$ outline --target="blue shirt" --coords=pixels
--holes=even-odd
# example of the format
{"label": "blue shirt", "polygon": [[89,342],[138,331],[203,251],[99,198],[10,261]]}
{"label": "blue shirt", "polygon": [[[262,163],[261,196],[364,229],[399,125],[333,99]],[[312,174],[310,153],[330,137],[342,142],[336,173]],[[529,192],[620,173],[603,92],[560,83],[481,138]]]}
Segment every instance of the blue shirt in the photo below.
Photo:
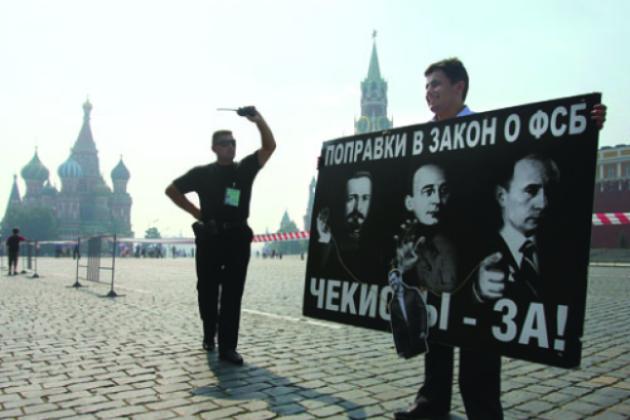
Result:
{"label": "blue shirt", "polygon": [[464,106],[460,112],[455,116],[458,117],[472,115],[476,113],[472,111],[467,107],[469,106],[464,105]]}
{"label": "blue shirt", "polygon": [[[475,114],[475,112],[471,111],[470,108],[469,109],[467,105],[464,105],[460,112],[456,114],[456,117],[459,117],[471,115]],[[437,121],[436,116],[434,116],[431,120],[431,122],[433,122]]]}

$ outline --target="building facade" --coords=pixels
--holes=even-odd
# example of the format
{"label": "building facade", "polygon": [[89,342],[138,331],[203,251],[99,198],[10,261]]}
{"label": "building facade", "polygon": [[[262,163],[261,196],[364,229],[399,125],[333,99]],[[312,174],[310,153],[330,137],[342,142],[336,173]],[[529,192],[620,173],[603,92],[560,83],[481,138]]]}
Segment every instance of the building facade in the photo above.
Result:
{"label": "building facade", "polygon": [[61,182],[61,187],[58,191],[50,181],[50,172],[42,163],[36,150],[32,159],[22,168],[21,175],[26,185],[25,195],[21,198],[15,175],[12,190],[5,214],[6,221],[10,212],[21,207],[41,207],[50,208],[57,221],[59,239],[74,239],[78,236],[115,233],[124,236],[133,236],[130,219],[132,200],[127,190],[127,184],[130,178],[130,173],[121,159],[110,173],[113,189],[108,186],[101,175],[98,154],[90,126],[91,103],[87,100],[83,105],[83,123],[76,141],[67,160],[60,165],[57,172]]}
{"label": "building facade", "polygon": [[[596,179],[594,198],[594,213],[622,212],[623,213],[630,212],[630,145],[621,144],[614,147],[603,147],[598,152]],[[630,248],[630,225],[606,225],[593,227],[591,244],[591,248]]]}

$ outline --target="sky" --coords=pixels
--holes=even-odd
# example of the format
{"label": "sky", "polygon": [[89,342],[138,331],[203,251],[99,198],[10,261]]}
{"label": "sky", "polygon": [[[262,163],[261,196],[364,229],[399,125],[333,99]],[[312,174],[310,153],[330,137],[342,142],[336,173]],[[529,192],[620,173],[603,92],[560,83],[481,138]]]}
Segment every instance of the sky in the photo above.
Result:
{"label": "sky", "polygon": [[[469,1],[375,0],[315,1],[253,0],[159,1],[155,0],[58,1],[0,0],[0,213],[4,214],[13,179],[31,159],[36,147],[41,160],[51,173],[51,182],[60,188],[57,169],[67,158],[81,128],[85,98],[92,102],[91,125],[104,179],[111,186],[110,172],[121,157],[132,175],[127,188],[133,198],[132,229],[141,238],[148,227],[157,226],[163,236],[191,236],[192,217],[173,205],[163,193],[167,185],[190,168],[215,160],[209,146],[212,131],[231,128],[238,143],[237,160],[261,147],[255,125],[231,112],[219,112],[215,108],[255,105],[271,127],[279,147],[255,180],[249,221],[255,233],[277,230],[284,210],[302,229],[310,181],[316,174],[316,161],[324,141],[354,134],[354,119],[360,116],[360,82],[366,78],[375,29],[381,73],[388,83],[388,112],[397,127],[425,122],[432,118],[424,99],[424,69],[432,62],[455,55],[464,62],[471,79],[467,103],[476,112],[599,91],[608,107],[607,123],[600,136],[600,147],[630,142],[630,132],[625,101],[630,88],[630,56],[626,52],[630,37],[630,2],[619,0]],[[18,185],[23,195],[26,188],[20,176]]]}

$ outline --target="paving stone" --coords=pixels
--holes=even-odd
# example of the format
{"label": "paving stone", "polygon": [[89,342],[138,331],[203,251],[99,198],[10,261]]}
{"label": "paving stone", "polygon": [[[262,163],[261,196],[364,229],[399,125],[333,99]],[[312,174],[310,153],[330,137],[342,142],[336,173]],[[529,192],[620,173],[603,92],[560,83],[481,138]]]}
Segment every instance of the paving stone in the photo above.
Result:
{"label": "paving stone", "polygon": [[88,393],[84,393],[88,395],[88,397],[81,395],[77,398],[75,398],[59,401],[57,403],[60,407],[65,408],[71,408],[84,406],[88,406],[105,402],[110,402],[106,397],[98,395],[91,395]]}
{"label": "paving stone", "polygon": [[125,406],[123,402],[117,401],[104,401],[106,402],[78,406],[74,408],[77,413],[82,414],[86,414],[97,413],[101,411],[112,409],[121,408]]}
{"label": "paving stone", "polygon": [[264,420],[273,418],[277,415],[275,413],[268,411],[260,411],[256,412],[239,415],[234,416],[235,419],[240,420]]}
{"label": "paving stone", "polygon": [[334,405],[328,405],[323,407],[315,409],[310,411],[311,414],[317,417],[327,417],[344,411],[344,408],[340,406]]}
{"label": "paving stone", "polygon": [[607,412],[605,413],[600,414],[590,417],[587,418],[590,420],[627,420],[630,414],[626,413],[627,414],[622,414],[611,412]]}
{"label": "paving stone", "polygon": [[592,415],[600,411],[601,411],[601,407],[594,404],[588,403],[584,401],[580,400],[581,401],[574,401],[566,404],[563,409],[581,414],[587,416]]}
{"label": "paving stone", "polygon": [[539,398],[538,394],[531,392],[523,390],[514,390],[516,391],[511,391],[506,394],[502,395],[502,401],[505,407],[509,407],[516,406],[528,401],[536,400]]}
{"label": "paving stone", "polygon": [[573,401],[575,398],[575,396],[568,394],[567,394],[560,392],[554,392],[543,396],[541,396],[542,400],[550,402],[551,404],[560,405],[569,401]]}
{"label": "paving stone", "polygon": [[147,407],[152,410],[162,410],[180,406],[185,406],[191,402],[187,399],[179,398],[181,399],[170,399],[154,403],[147,404]]}
{"label": "paving stone", "polygon": [[550,410],[554,407],[551,403],[543,401],[530,401],[523,404],[519,405],[515,407],[518,411],[524,412],[531,416],[535,416]]}
{"label": "paving stone", "polygon": [[615,385],[614,383],[614,387],[623,389],[630,390],[630,381],[624,381],[626,380],[618,382]]}
{"label": "paving stone", "polygon": [[205,401],[193,404],[189,404],[185,406],[175,407],[171,410],[179,415],[184,416],[196,415],[203,412],[212,410],[218,408],[218,406],[209,401]]}
{"label": "paving stone", "polygon": [[167,410],[161,411],[156,411],[154,410],[149,412],[141,414],[133,415],[132,414],[131,419],[136,420],[156,420],[176,418],[177,414]]}
{"label": "paving stone", "polygon": [[139,390],[133,390],[125,391],[117,393],[108,393],[107,397],[113,400],[123,399],[126,400],[142,397],[155,395],[155,391],[152,389],[141,389]]}
{"label": "paving stone", "polygon": [[146,412],[146,408],[139,406],[127,406],[113,409],[99,411],[96,415],[99,418],[118,418],[130,416]]}
{"label": "paving stone", "polygon": [[31,398],[27,399],[21,398],[4,402],[2,406],[6,409],[18,408],[22,408],[35,405],[39,405],[45,402],[42,398]]}
{"label": "paving stone", "polygon": [[275,405],[269,410],[281,416],[296,415],[294,414],[306,413],[305,408],[299,404],[295,403],[288,404],[282,405],[277,406]]}
{"label": "paving stone", "polygon": [[567,410],[561,409],[557,409],[540,415],[540,420],[579,420],[584,419],[584,415],[574,412]]}
{"label": "paving stone", "polygon": [[21,400],[22,398],[19,394],[15,393],[16,394],[6,394],[4,395],[0,394],[0,404],[2,404],[9,401],[14,401]]}
{"label": "paving stone", "polygon": [[238,414],[243,412],[243,409],[236,407],[226,407],[228,408],[223,408],[206,412],[201,413],[200,416],[202,419],[211,420],[219,419],[230,418]]}
{"label": "paving stone", "polygon": [[72,417],[74,418],[75,414],[74,410],[66,409],[61,410],[49,411],[34,414],[30,415],[20,416],[20,420],[29,420],[54,419]]}
{"label": "paving stone", "polygon": [[22,409],[17,408],[13,409],[0,410],[0,419],[22,417],[23,413]]}

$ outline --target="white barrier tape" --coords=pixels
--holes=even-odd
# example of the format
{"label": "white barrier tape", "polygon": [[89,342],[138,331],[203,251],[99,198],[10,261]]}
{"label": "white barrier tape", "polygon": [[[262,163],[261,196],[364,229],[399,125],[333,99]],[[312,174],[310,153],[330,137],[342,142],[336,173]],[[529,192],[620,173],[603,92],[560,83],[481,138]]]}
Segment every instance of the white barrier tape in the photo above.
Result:
{"label": "white barrier tape", "polygon": [[630,224],[630,213],[614,212],[612,213],[594,213],[592,219],[592,226],[617,225],[621,225]]}

